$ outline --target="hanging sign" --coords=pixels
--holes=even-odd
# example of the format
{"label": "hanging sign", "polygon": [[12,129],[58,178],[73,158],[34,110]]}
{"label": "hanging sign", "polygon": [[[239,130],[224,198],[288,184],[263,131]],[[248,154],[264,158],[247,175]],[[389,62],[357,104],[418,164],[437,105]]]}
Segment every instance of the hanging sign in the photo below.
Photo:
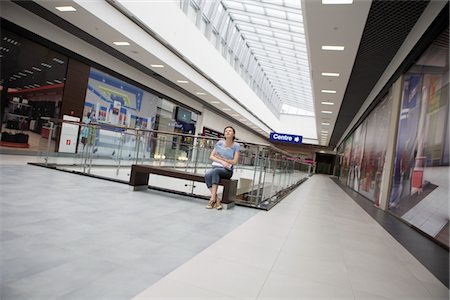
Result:
{"label": "hanging sign", "polygon": [[301,144],[302,142],[302,136],[295,135],[282,133],[271,132],[270,135],[270,140],[273,141],[290,143],[295,144]]}

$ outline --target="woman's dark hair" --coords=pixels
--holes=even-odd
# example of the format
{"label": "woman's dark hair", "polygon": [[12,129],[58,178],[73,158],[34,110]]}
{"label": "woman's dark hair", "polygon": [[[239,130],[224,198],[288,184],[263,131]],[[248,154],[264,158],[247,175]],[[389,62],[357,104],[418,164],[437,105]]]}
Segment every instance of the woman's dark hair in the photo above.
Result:
{"label": "woman's dark hair", "polygon": [[[223,131],[225,134],[225,130],[228,128],[232,129],[234,134],[235,135],[235,129],[231,126],[226,126]],[[235,140],[235,136],[234,137],[233,135],[233,142]]]}

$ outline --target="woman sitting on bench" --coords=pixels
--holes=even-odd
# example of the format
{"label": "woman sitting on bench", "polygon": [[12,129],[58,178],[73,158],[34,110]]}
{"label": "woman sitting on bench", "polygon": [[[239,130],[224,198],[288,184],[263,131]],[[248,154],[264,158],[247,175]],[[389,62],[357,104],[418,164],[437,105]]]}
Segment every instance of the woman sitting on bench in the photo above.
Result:
{"label": "woman sitting on bench", "polygon": [[210,156],[212,163],[212,169],[207,171],[205,175],[205,181],[207,186],[211,192],[211,197],[206,208],[211,209],[215,207],[219,210],[222,209],[221,200],[218,198],[217,193],[218,185],[221,178],[226,179],[230,179],[233,174],[233,166],[239,161],[240,151],[239,153],[240,145],[236,142],[234,142],[235,138],[235,132],[234,127],[228,126],[224,128],[224,139],[217,142]]}

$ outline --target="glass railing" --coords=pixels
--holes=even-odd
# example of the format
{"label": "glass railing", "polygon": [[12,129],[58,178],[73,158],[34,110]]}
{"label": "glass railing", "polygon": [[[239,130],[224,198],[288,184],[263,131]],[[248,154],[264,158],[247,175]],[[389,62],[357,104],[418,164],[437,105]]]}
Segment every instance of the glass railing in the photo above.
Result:
{"label": "glass railing", "polygon": [[[129,182],[132,164],[143,164],[175,169],[198,174],[204,174],[211,167],[210,154],[218,138],[142,129],[126,128],[103,124],[89,124],[65,121],[49,120],[48,125],[42,128],[49,134],[41,135],[38,142],[40,146],[37,160],[39,164],[58,169],[124,182]],[[238,180],[236,204],[268,209],[277,203],[291,190],[306,179],[309,174],[309,165],[272,146],[239,141],[241,152],[239,164],[235,168],[232,178]],[[152,174],[149,183],[151,187],[164,189],[192,195],[208,197],[209,191],[205,184],[173,178],[164,177]]]}

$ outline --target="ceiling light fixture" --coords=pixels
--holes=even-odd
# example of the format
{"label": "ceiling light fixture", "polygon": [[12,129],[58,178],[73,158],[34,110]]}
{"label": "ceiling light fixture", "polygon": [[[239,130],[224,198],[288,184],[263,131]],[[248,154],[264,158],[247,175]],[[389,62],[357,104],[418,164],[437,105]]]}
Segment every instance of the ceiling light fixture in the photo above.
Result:
{"label": "ceiling light fixture", "polygon": [[221,102],[219,101],[212,101],[209,103],[214,104],[218,104]]}
{"label": "ceiling light fixture", "polygon": [[345,47],[343,46],[336,46],[326,45],[322,45],[321,49],[323,50],[334,51],[343,51]]}
{"label": "ceiling light fixture", "polygon": [[321,113],[328,114],[332,114],[332,111],[328,111],[322,110]]}
{"label": "ceiling light fixture", "polygon": [[329,126],[331,124],[328,122],[322,122],[321,125]]}
{"label": "ceiling light fixture", "polygon": [[158,64],[151,64],[151,67],[156,68],[164,68],[164,65]]}
{"label": "ceiling light fixture", "polygon": [[202,92],[196,92],[197,95],[206,95],[206,93]]}
{"label": "ceiling light fixture", "polygon": [[182,84],[189,83],[188,81],[184,80],[177,80],[178,83],[184,83]]}
{"label": "ceiling light fixture", "polygon": [[58,7],[54,7],[58,10],[62,12],[73,12],[77,10],[72,6],[60,6]]}
{"label": "ceiling light fixture", "polygon": [[43,71],[41,69],[36,67],[32,67],[33,70],[41,72],[39,71]]}
{"label": "ceiling light fixture", "polygon": [[320,132],[324,133],[328,133],[328,131],[323,130]]}
{"label": "ceiling light fixture", "polygon": [[338,4],[352,4],[353,2],[353,0],[322,0],[322,4],[328,5],[329,4],[333,5]]}
{"label": "ceiling light fixture", "polygon": [[339,77],[340,75],[339,73],[323,72],[321,74],[322,76],[333,77]]}
{"label": "ceiling light fixture", "polygon": [[334,90],[321,90],[322,93],[327,93],[334,94],[337,92]]}
{"label": "ceiling light fixture", "polygon": [[321,104],[326,105],[335,105],[333,104],[335,103],[331,102],[323,101],[325,102],[321,102]]}
{"label": "ceiling light fixture", "polygon": [[128,42],[113,42],[115,45],[120,46],[128,46],[131,44]]}
{"label": "ceiling light fixture", "polygon": [[226,108],[221,109],[224,111],[230,111],[232,109]]}

